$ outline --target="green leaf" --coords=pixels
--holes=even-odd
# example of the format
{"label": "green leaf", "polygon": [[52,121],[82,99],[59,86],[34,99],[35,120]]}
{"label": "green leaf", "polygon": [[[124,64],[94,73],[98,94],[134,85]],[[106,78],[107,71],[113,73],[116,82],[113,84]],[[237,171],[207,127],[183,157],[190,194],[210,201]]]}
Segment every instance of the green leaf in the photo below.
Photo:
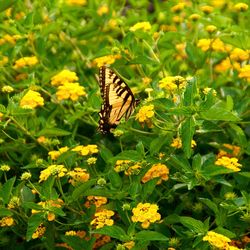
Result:
{"label": "green leaf", "polygon": [[145,199],[146,201],[147,197],[151,197],[150,196],[154,191],[158,181],[159,181],[159,178],[155,178],[149,181],[144,184],[143,185],[142,195],[142,199]]}
{"label": "green leaf", "polygon": [[201,168],[202,163],[202,159],[200,154],[195,154],[197,155],[193,156],[192,164],[192,168],[196,170],[200,170]]}
{"label": "green leaf", "polygon": [[204,229],[205,229],[204,225],[200,220],[196,220],[196,219],[190,217],[180,216],[180,223],[182,224],[193,232],[198,233],[204,234],[206,233]]}
{"label": "green leaf", "polygon": [[7,216],[12,216],[13,215],[12,211],[6,208],[0,208],[0,217]]}
{"label": "green leaf", "polygon": [[13,5],[14,5],[17,0],[0,0],[0,12],[2,12],[9,8]]}
{"label": "green leaf", "polygon": [[57,128],[46,128],[44,129],[43,129],[36,134],[37,137],[41,136],[45,135],[44,136],[48,137],[63,136],[71,135],[71,132],[61,129]]}
{"label": "green leaf", "polygon": [[134,162],[142,160],[143,158],[141,154],[134,150],[128,150],[124,151],[118,154],[114,157],[113,158],[112,160],[127,160],[136,161]]}
{"label": "green leaf", "polygon": [[240,145],[241,148],[246,148],[248,142],[245,134],[241,127],[240,127],[237,125],[233,123],[231,123],[229,124],[232,136],[236,142]]}
{"label": "green leaf", "polygon": [[196,48],[198,47],[188,42],[186,45],[186,49],[185,49],[188,56],[189,57],[187,57],[191,64],[196,68],[201,68],[205,62],[206,56],[207,55],[200,50]]}
{"label": "green leaf", "polygon": [[169,141],[168,138],[169,140],[169,135],[160,135],[159,137],[152,140],[150,144],[150,155],[153,156],[155,154],[159,153],[159,152],[163,145]]}
{"label": "green leaf", "polygon": [[36,213],[38,214],[34,214],[29,218],[28,223],[28,225],[26,235],[26,239],[27,241],[31,240],[32,236],[32,235],[36,230],[41,223],[42,223],[44,215],[43,213]]}
{"label": "green leaf", "polygon": [[141,140],[136,146],[136,151],[140,154],[141,154],[142,157],[146,156],[145,155],[145,151],[144,146]]}
{"label": "green leaf", "polygon": [[182,156],[172,155],[169,161],[170,164],[174,167],[178,169],[179,171],[187,173],[191,173],[192,171],[191,167],[187,159],[183,158]]}
{"label": "green leaf", "polygon": [[70,246],[75,250],[91,250],[93,249],[93,245],[95,241],[95,239],[93,238],[89,241],[87,241],[78,237],[74,236],[69,236],[61,235],[62,240]]}
{"label": "green leaf", "polygon": [[116,171],[112,170],[108,173],[108,176],[112,186],[115,188],[119,188],[118,189],[122,186],[122,180],[120,176]]}
{"label": "green leaf", "polygon": [[154,241],[167,241],[168,239],[169,238],[164,235],[160,233],[154,231],[150,231],[144,230],[139,232],[135,235],[135,239],[141,241],[149,241],[147,240]]}
{"label": "green leaf", "polygon": [[232,109],[233,111],[234,104],[233,99],[229,94],[226,98],[226,106],[227,110],[231,111]]}
{"label": "green leaf", "polygon": [[198,199],[202,202],[209,208],[213,211],[215,215],[218,214],[218,208],[216,204],[210,200],[206,198],[200,198]]}
{"label": "green leaf", "polygon": [[191,81],[188,81],[184,94],[184,100],[183,104],[186,106],[192,106],[194,102],[194,99],[197,93],[197,88],[196,81],[195,79]]}
{"label": "green leaf", "polygon": [[2,199],[4,204],[8,204],[11,194],[16,178],[17,177],[12,177],[12,178],[6,181],[3,185],[0,191],[0,199]]}
{"label": "green leaf", "polygon": [[101,148],[100,153],[100,155],[105,162],[108,163],[109,163],[111,158],[113,158],[113,155],[111,151],[107,148],[103,148],[105,147]]}
{"label": "green leaf", "polygon": [[118,226],[112,225],[114,226],[106,226],[102,228],[94,230],[93,233],[96,233],[110,236],[111,237],[117,239],[121,241],[126,241],[130,240],[130,238],[122,228]]}
{"label": "green leaf", "polygon": [[72,201],[74,201],[78,199],[79,197],[83,196],[85,191],[91,188],[91,186],[92,186],[97,182],[95,181],[97,180],[93,179],[91,180],[90,180],[82,184],[81,184],[77,187],[75,189],[72,194],[70,198],[72,198]]}
{"label": "green leaf", "polygon": [[192,141],[195,130],[195,125],[194,121],[192,117],[188,118],[186,118],[186,120],[182,123],[181,127],[180,136],[181,134],[182,143],[182,147],[185,154],[187,158],[190,158],[192,150],[191,145],[191,141]]}

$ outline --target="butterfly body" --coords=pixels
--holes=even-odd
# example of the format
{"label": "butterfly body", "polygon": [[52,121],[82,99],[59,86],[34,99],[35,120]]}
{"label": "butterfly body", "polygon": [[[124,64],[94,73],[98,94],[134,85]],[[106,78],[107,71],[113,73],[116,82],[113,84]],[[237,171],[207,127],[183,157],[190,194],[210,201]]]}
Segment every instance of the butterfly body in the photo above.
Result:
{"label": "butterfly body", "polygon": [[120,77],[116,75],[116,73],[109,68],[102,66],[99,72],[99,82],[103,103],[101,109],[99,113],[100,118],[99,123],[99,128],[100,132],[104,134],[109,133],[111,128],[115,128],[123,117],[127,120],[133,112],[138,102],[135,98],[131,90],[128,86]]}

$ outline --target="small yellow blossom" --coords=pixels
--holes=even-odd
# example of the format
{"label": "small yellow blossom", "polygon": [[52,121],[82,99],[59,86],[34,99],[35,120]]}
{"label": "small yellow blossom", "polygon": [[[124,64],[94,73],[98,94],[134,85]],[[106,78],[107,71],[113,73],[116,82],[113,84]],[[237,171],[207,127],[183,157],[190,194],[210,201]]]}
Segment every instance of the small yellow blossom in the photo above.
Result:
{"label": "small yellow blossom", "polygon": [[7,8],[9,9],[6,9],[5,13],[7,17],[11,17],[12,13],[12,8]]}
{"label": "small yellow blossom", "polygon": [[87,1],[85,0],[66,0],[66,3],[70,5],[83,6],[87,4]]}
{"label": "small yellow blossom", "polygon": [[225,199],[228,200],[236,198],[238,196],[233,192],[228,192],[224,194]]}
{"label": "small yellow blossom", "polygon": [[50,151],[48,154],[52,160],[56,160],[60,155],[68,151],[69,149],[66,145],[65,147],[59,148],[58,151]]}
{"label": "small yellow blossom", "polygon": [[70,230],[72,231],[69,231],[65,232],[65,236],[76,236],[76,231]]}
{"label": "small yellow blossom", "polygon": [[30,172],[24,172],[21,176],[21,180],[24,181],[26,181],[30,179],[32,175],[31,174]]}
{"label": "small yellow blossom", "polygon": [[102,209],[104,210],[99,211],[95,213],[94,218],[90,223],[90,225],[92,225],[97,229],[101,228],[106,225],[107,226],[112,226],[114,223],[113,219],[110,218],[115,214],[112,210]]}
{"label": "small yellow blossom", "polygon": [[208,5],[203,5],[205,6],[201,6],[200,9],[200,10],[206,14],[211,14],[209,13],[213,12],[214,8],[213,7]]}
{"label": "small yellow blossom", "polygon": [[40,93],[32,90],[28,90],[28,91],[22,98],[20,102],[20,106],[23,108],[28,109],[33,109],[39,106],[44,106],[44,100]]}
{"label": "small yellow blossom", "polygon": [[139,174],[140,170],[143,167],[138,163],[135,164],[135,163],[129,160],[117,160],[116,163],[114,170],[117,172],[121,172],[124,171],[125,175],[135,175]]}
{"label": "small yellow blossom", "polygon": [[8,85],[4,85],[6,86],[3,86],[1,90],[2,90],[3,93],[10,93],[14,91],[14,88]]}
{"label": "small yellow blossom", "polygon": [[9,217],[4,217],[1,219],[0,220],[0,227],[9,227],[13,225],[14,225],[14,219],[12,217],[8,216]]}
{"label": "small yellow blossom", "polygon": [[115,166],[114,170],[117,172],[125,171],[131,164],[132,164],[134,163],[129,160],[117,160]]}
{"label": "small yellow blossom", "polygon": [[123,248],[124,246],[125,248],[130,250],[131,249],[135,246],[135,242],[133,241],[128,241],[130,242],[126,242],[122,244]]}
{"label": "small yellow blossom", "polygon": [[137,31],[135,30],[140,30],[145,31],[143,32],[150,31],[151,29],[151,24],[148,22],[139,22],[137,23],[131,27],[130,28],[129,30],[133,32]]}
{"label": "small yellow blossom", "polygon": [[215,90],[211,88],[208,87],[204,88],[203,92],[205,95],[209,95],[207,94],[212,91],[212,95],[214,96],[218,95],[217,94],[216,90]]}
{"label": "small yellow blossom", "polygon": [[146,85],[150,84],[152,81],[152,79],[148,77],[143,77],[142,80],[143,84]]}
{"label": "small yellow blossom", "polygon": [[45,137],[45,136],[41,136],[37,138],[37,142],[42,144],[46,144],[48,142],[48,138]]}
{"label": "small yellow blossom", "polygon": [[109,13],[109,9],[107,5],[102,5],[98,8],[97,13],[99,16],[103,16],[104,14],[108,14]]}
{"label": "small yellow blossom", "polygon": [[196,21],[200,19],[202,17],[198,14],[193,14],[189,16],[189,19],[193,21]]}
{"label": "small yellow blossom", "polygon": [[6,43],[8,43],[12,45],[15,45],[17,40],[21,38],[21,36],[19,35],[14,35],[12,36],[8,34],[7,34],[3,36],[4,37],[0,39],[0,45],[2,45]]}
{"label": "small yellow blossom", "polygon": [[176,32],[177,30],[176,26],[172,25],[168,25],[164,24],[160,26],[160,30],[164,31],[165,32],[169,31]]}
{"label": "small yellow blossom", "polygon": [[112,29],[116,28],[118,24],[118,21],[116,19],[112,18],[108,21],[108,26]]}
{"label": "small yellow blossom", "polygon": [[25,57],[21,58],[16,61],[15,62],[14,69],[17,69],[22,68],[26,66],[33,66],[37,64],[38,62],[38,60],[36,56],[31,56],[33,57]]}
{"label": "small yellow blossom", "polygon": [[227,1],[225,0],[210,0],[212,6],[219,8],[223,8],[227,3]]}
{"label": "small yellow blossom", "polygon": [[177,137],[178,138],[174,138],[171,144],[171,147],[178,148],[176,149],[182,148],[182,142],[181,138]]}
{"label": "small yellow blossom", "polygon": [[218,28],[214,25],[209,25],[205,27],[205,29],[208,33],[212,33],[216,31],[217,29]]}
{"label": "small yellow blossom", "polygon": [[0,166],[0,170],[4,172],[8,172],[10,170],[10,166],[9,166],[5,164]]}
{"label": "small yellow blossom", "polygon": [[191,140],[191,148],[193,148],[197,146],[196,142],[194,141],[196,140]]}
{"label": "small yellow blossom", "polygon": [[202,39],[198,40],[197,47],[201,48],[202,51],[208,51],[210,49],[214,51],[220,52],[224,52],[228,50],[230,48],[224,44],[219,38],[215,38],[217,39]]}
{"label": "small yellow blossom", "polygon": [[107,204],[108,201],[106,197],[98,196],[89,196],[88,195],[87,200],[84,205],[89,208],[93,203],[97,208],[98,208],[102,206],[103,205]]}
{"label": "small yellow blossom", "polygon": [[42,224],[39,225],[39,226],[32,235],[32,239],[42,238],[41,237],[43,236],[46,231],[46,227]]}
{"label": "small yellow blossom", "polygon": [[85,182],[89,180],[90,176],[86,169],[80,168],[81,167],[77,167],[75,168],[71,171],[68,172],[69,177],[70,175],[69,183],[70,183],[74,186],[78,184],[79,183]]}
{"label": "small yellow blossom", "polygon": [[218,155],[217,153],[217,158],[221,158],[222,156],[233,157],[238,157],[240,153],[241,148],[235,145],[228,144],[224,144],[221,146],[223,146],[221,150],[220,148]]}
{"label": "small yellow blossom", "polygon": [[66,83],[72,83],[78,81],[79,79],[76,74],[75,72],[74,72],[66,69],[64,70],[63,70],[51,78],[51,83],[53,86],[57,86],[64,85]]}
{"label": "small yellow blossom", "polygon": [[171,7],[171,11],[175,13],[177,13],[183,10],[185,6],[185,3],[181,3],[183,2],[179,3],[178,4]]}
{"label": "small yellow blossom", "polygon": [[80,96],[86,96],[85,88],[84,87],[79,85],[79,83],[64,83],[64,85],[59,86],[56,93],[57,98],[59,101],[63,100],[70,99],[73,101],[77,101]]}
{"label": "small yellow blossom", "polygon": [[40,182],[47,180],[49,176],[57,176],[55,177],[60,178],[66,175],[67,169],[63,166],[65,165],[51,165],[49,166],[45,169],[40,172],[39,181]]}
{"label": "small yellow blossom", "polygon": [[107,243],[111,242],[111,240],[110,236],[98,234],[93,234],[93,236],[96,240],[93,246],[93,249],[98,249],[102,246],[107,244]]}
{"label": "small yellow blossom", "polygon": [[221,234],[216,233],[212,231],[209,231],[206,236],[203,237],[203,241],[208,241],[210,245],[219,249],[228,249],[229,244],[228,243],[232,241],[227,237]]}
{"label": "small yellow blossom", "polygon": [[161,215],[157,212],[159,208],[158,207],[156,204],[144,203],[139,203],[136,207],[132,209],[133,216],[131,218],[133,222],[140,222],[142,227],[142,228],[147,229],[150,225],[150,224],[160,220],[161,219]]}
{"label": "small yellow blossom", "polygon": [[2,56],[0,60],[0,66],[4,66],[7,62],[8,63],[9,60],[7,56]]}
{"label": "small yellow blossom", "polygon": [[157,178],[159,178],[157,185],[161,184],[163,180],[164,181],[165,181],[169,179],[169,170],[167,166],[163,164],[159,163],[158,164],[154,164],[145,174],[142,179],[142,182],[145,183],[152,179]]}
{"label": "small yellow blossom", "polygon": [[96,157],[91,157],[87,159],[87,164],[90,165],[94,165],[96,163],[97,159]]}
{"label": "small yellow blossom", "polygon": [[244,65],[239,71],[239,78],[245,78],[249,83],[250,81],[250,64],[246,64],[248,65]]}
{"label": "small yellow blossom", "polygon": [[240,62],[242,61],[249,60],[250,56],[250,50],[245,50],[238,48],[234,48],[233,51],[230,52],[230,59],[236,61],[240,61]]}
{"label": "small yellow blossom", "polygon": [[98,149],[97,145],[92,144],[85,146],[81,145],[77,146],[72,149],[72,151],[77,152],[79,152],[80,155],[83,156],[91,155],[97,153],[98,153]]}
{"label": "small yellow blossom", "polygon": [[117,55],[108,55],[100,57],[94,59],[93,63],[99,67],[107,65],[110,65],[114,63],[116,59],[120,59],[121,57],[121,55],[119,54],[115,54]]}
{"label": "small yellow blossom", "polygon": [[241,3],[243,2],[239,3],[238,3],[234,5],[234,9],[239,12],[243,12],[248,10],[248,5],[245,3]]}
{"label": "small yellow blossom", "polygon": [[22,11],[15,14],[15,19],[18,20],[23,19],[21,18],[25,17],[25,13]]}
{"label": "small yellow blossom", "polygon": [[153,117],[155,113],[154,112],[154,105],[150,104],[152,105],[149,105],[141,107],[139,111],[136,115],[136,120],[139,120],[140,123],[147,122],[145,121],[149,120]]}
{"label": "small yellow blossom", "polygon": [[172,21],[177,24],[179,24],[183,22],[183,18],[180,16],[173,16]]}
{"label": "small yellow blossom", "polygon": [[218,72],[224,72],[230,69],[233,69],[240,70],[240,64],[237,62],[232,61],[228,56],[226,59],[222,60],[219,64],[215,65],[215,71]]}
{"label": "small yellow blossom", "polygon": [[175,47],[178,53],[176,57],[177,59],[181,60],[187,58],[186,49],[185,51],[186,47],[186,43],[179,43],[175,45]]}
{"label": "small yellow blossom", "polygon": [[241,170],[240,167],[242,166],[239,162],[238,164],[238,159],[234,157],[230,158],[226,156],[222,156],[222,157],[217,159],[215,163],[217,165],[223,166],[236,172],[240,171]]}
{"label": "small yellow blossom", "polygon": [[185,88],[187,82],[186,79],[180,76],[167,76],[159,81],[159,87],[162,88],[163,88],[171,92],[177,90],[178,88],[181,89]]}

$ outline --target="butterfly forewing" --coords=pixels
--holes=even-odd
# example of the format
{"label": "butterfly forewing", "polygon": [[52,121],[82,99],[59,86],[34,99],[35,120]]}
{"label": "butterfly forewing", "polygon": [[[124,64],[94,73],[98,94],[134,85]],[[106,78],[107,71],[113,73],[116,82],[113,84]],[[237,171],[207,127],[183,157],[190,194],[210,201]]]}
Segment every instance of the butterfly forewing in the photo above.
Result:
{"label": "butterfly forewing", "polygon": [[103,99],[103,104],[100,113],[99,130],[103,133],[107,133],[118,124],[123,116],[125,116],[126,121],[133,112],[136,106],[136,102],[132,92],[125,82],[110,69],[103,66],[100,69],[99,82],[101,90],[101,95]]}

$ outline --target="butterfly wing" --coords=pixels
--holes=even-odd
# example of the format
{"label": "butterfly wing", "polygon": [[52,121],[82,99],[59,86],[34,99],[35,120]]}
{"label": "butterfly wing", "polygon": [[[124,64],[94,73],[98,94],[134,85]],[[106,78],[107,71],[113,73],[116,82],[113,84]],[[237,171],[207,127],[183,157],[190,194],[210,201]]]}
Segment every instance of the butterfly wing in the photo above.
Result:
{"label": "butterfly wing", "polygon": [[103,104],[100,113],[99,129],[102,133],[106,133],[110,132],[110,129],[116,127],[119,123],[123,116],[127,120],[133,112],[136,105],[136,101],[132,92],[125,82],[119,77],[109,68],[102,66],[100,69],[99,78],[99,82],[101,91],[101,95],[103,99]]}

